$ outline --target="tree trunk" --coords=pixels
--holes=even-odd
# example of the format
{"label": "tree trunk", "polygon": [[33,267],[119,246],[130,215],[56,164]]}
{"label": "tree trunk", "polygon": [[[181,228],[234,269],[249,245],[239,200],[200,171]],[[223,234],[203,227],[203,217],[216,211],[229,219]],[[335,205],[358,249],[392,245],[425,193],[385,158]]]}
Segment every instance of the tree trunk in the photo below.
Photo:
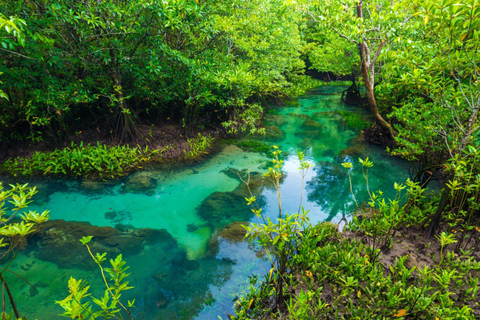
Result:
{"label": "tree trunk", "polygon": [[451,189],[446,185],[442,192],[440,202],[438,206],[434,216],[430,224],[429,231],[429,236],[432,237],[436,232],[438,228],[442,214],[447,206]]}
{"label": "tree trunk", "polygon": [[374,92],[375,75],[374,72],[374,63],[380,51],[383,46],[383,41],[377,50],[377,54],[375,55],[373,63],[371,62],[370,57],[370,51],[367,44],[364,39],[360,45],[359,43],[359,48],[361,59],[361,65],[363,80],[365,85],[367,96],[369,108],[371,113],[374,117],[376,122],[383,130],[389,134],[392,139],[395,137],[395,133],[391,125],[379,114]]}

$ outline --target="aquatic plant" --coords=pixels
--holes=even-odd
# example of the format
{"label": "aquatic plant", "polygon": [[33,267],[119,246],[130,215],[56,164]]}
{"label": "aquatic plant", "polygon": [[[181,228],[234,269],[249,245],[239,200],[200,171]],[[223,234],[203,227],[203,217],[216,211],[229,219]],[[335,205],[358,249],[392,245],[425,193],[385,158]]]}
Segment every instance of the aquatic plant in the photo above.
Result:
{"label": "aquatic plant", "polygon": [[269,154],[271,154],[271,146],[268,144],[264,142],[257,140],[243,140],[235,143],[238,147],[242,148],[244,151],[248,151]]}
{"label": "aquatic plant", "polygon": [[[128,286],[129,282],[124,280],[128,277],[129,273],[126,273],[129,267],[125,266],[126,262],[122,259],[122,254],[118,255],[114,260],[110,259],[111,268],[103,268],[102,263],[106,261],[106,253],[93,255],[88,244],[91,240],[93,236],[87,236],[80,240],[86,247],[92,258],[99,267],[101,272],[102,279],[106,287],[103,298],[99,298],[91,297],[92,302],[98,307],[98,310],[93,310],[90,301],[82,302],[81,300],[92,295],[88,292],[90,288],[84,280],[77,280],[71,276],[68,282],[69,294],[64,300],[55,302],[65,310],[61,315],[73,319],[124,319],[122,313],[125,312],[128,317],[133,320],[130,309],[134,308],[135,299],[131,301],[127,301],[128,308],[124,306],[120,300],[122,292],[134,288]],[[107,281],[105,273],[109,275],[111,281]]]}
{"label": "aquatic plant", "polygon": [[85,147],[82,141],[78,146],[73,141],[70,147],[62,149],[57,149],[52,152],[37,152],[28,158],[20,158],[10,159],[0,165],[0,171],[6,173],[16,176],[19,175],[27,176],[38,175],[66,175],[76,177],[90,177],[111,178],[124,175],[130,171],[137,168],[153,159],[159,153],[161,154],[165,150],[149,150],[147,145],[144,150],[139,147],[119,146],[111,147],[98,143],[94,146],[87,144]]}
{"label": "aquatic plant", "polygon": [[344,121],[347,126],[353,129],[358,130],[362,130],[372,125],[373,124],[365,120],[365,118],[358,114],[354,112],[345,111],[339,110],[341,111],[335,111],[342,116]]}
{"label": "aquatic plant", "polygon": [[[384,200],[383,191],[371,192],[369,186],[369,179],[368,174],[369,168],[373,167],[373,164],[368,157],[365,159],[358,159],[362,166],[362,174],[365,180],[366,190],[369,197],[368,206],[364,208],[360,208],[356,200],[352,190],[353,186],[350,177],[350,170],[353,166],[352,163],[342,163],[342,166],[348,170],[350,189],[353,198],[357,206],[357,213],[348,224],[348,228],[353,231],[364,231],[369,237],[370,245],[366,247],[365,251],[369,258],[371,263],[375,262],[380,253],[380,249],[390,247],[394,231],[404,220],[405,212],[408,207],[401,205],[406,201],[410,207],[420,200],[425,190],[420,187],[418,183],[414,183],[408,178],[405,185],[394,183],[394,187],[396,194],[394,199]],[[362,211],[362,215],[357,214]],[[406,188],[406,192],[402,191]]]}
{"label": "aquatic plant", "polygon": [[[25,243],[26,239],[35,232],[37,231],[39,225],[45,222],[50,218],[48,209],[41,213],[33,211],[25,212],[32,196],[37,193],[36,187],[30,187],[26,184],[22,185],[18,184],[14,185],[10,185],[10,189],[4,190],[3,184],[0,181],[0,220],[1,224],[0,229],[0,262],[4,264],[0,270],[0,280],[2,284],[2,316],[4,320],[6,316],[6,298],[5,294],[7,294],[12,308],[16,318],[21,318],[14,301],[14,295],[11,291],[7,283],[6,273],[9,273],[19,277],[36,290],[28,281],[9,269],[10,265],[17,255],[20,246]],[[12,222],[22,210],[24,212],[20,214],[21,222]]]}

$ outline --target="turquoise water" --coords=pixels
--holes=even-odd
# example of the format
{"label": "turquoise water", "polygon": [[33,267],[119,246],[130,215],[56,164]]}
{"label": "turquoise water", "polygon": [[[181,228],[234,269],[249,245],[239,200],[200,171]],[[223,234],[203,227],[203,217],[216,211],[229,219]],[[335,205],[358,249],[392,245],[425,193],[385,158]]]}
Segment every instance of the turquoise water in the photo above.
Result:
{"label": "turquoise water", "polygon": [[[249,195],[236,173],[249,171],[256,186],[254,190],[268,215],[274,218],[279,214],[276,193],[269,184],[259,181],[260,173],[264,172],[270,159],[263,154],[242,151],[239,147],[230,145],[205,161],[190,168],[166,170],[153,170],[138,172],[120,181],[96,183],[81,181],[41,181],[36,183],[40,191],[29,209],[41,211],[49,208],[52,221],[60,219],[72,222],[89,222],[92,226],[81,224],[83,232],[95,235],[92,241],[92,249],[105,250],[112,254],[122,252],[130,268],[130,281],[134,288],[124,298],[136,297],[136,307],[133,312],[135,319],[217,319],[233,312],[233,299],[248,289],[248,277],[253,274],[263,274],[270,269],[269,262],[257,248],[241,240],[239,221],[254,221],[253,217],[243,198]],[[302,177],[298,170],[299,162],[295,151],[300,150],[306,152],[306,159],[316,165],[306,174],[302,205],[307,209],[312,223],[328,220],[337,223],[346,218],[354,208],[347,174],[341,163],[345,161],[353,162],[352,178],[355,196],[359,202],[366,201],[367,192],[357,157],[369,157],[375,164],[369,172],[369,185],[371,190],[382,189],[388,195],[393,196],[393,182],[403,182],[407,176],[407,164],[386,154],[379,148],[365,144],[358,136],[358,131],[347,126],[341,111],[352,111],[367,117],[364,111],[340,103],[340,92],[345,87],[321,87],[287,105],[272,108],[266,116],[267,137],[253,138],[278,146],[283,150],[285,175],[281,185],[283,212],[294,212],[298,211],[301,194]],[[99,296],[104,292],[98,270],[93,267],[83,248],[74,247],[80,235],[68,233],[78,229],[79,224],[58,221],[48,231],[30,240],[32,244],[15,261],[12,269],[36,286],[38,293],[12,275],[8,280],[15,293],[20,312],[31,319],[62,319],[57,315],[63,311],[53,302],[67,297],[67,282],[70,276],[88,281],[94,294]],[[142,228],[161,229],[157,234]],[[95,227],[111,227],[102,230]],[[46,253],[45,248],[54,248]]]}

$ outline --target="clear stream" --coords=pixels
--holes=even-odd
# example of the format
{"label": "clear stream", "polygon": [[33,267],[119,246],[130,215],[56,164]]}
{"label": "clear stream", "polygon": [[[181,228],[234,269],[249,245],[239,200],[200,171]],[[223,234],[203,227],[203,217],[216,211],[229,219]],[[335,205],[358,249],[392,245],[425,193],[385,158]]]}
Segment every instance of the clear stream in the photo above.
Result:
{"label": "clear stream", "polygon": [[[254,274],[262,275],[270,269],[268,259],[254,246],[242,241],[239,221],[255,221],[243,198],[248,195],[237,175],[237,171],[251,172],[255,191],[267,214],[273,218],[278,214],[277,197],[270,185],[258,182],[259,173],[264,172],[270,159],[263,154],[243,151],[231,145],[194,167],[171,170],[153,170],[138,172],[120,181],[96,184],[78,180],[44,181],[36,182],[40,191],[29,210],[50,210],[51,219],[88,222],[92,225],[115,227],[123,232],[109,238],[95,237],[91,242],[110,248],[125,248],[124,257],[130,267],[130,283],[134,287],[124,298],[136,297],[136,307],[133,312],[135,319],[217,319],[233,313],[233,299],[248,289],[249,277]],[[258,139],[281,148],[285,157],[284,171],[286,175],[281,184],[283,212],[296,212],[299,207],[302,180],[298,169],[299,163],[296,150],[305,151],[307,160],[315,164],[306,177],[303,204],[313,224],[325,220],[336,222],[346,219],[354,207],[346,172],[341,163],[349,160],[355,164],[351,172],[357,201],[365,201],[367,193],[358,160],[368,156],[375,164],[369,172],[370,190],[383,190],[386,195],[393,196],[393,183],[405,181],[408,163],[389,156],[379,148],[365,144],[357,137],[359,132],[347,127],[342,111],[355,112],[366,117],[365,111],[343,104],[340,99],[340,93],[345,87],[326,86],[311,91],[290,104],[273,108],[266,117],[267,136]],[[30,319],[66,319],[57,315],[64,311],[54,302],[68,296],[67,283],[70,276],[88,281],[92,293],[100,298],[104,290],[99,272],[85,253],[73,248],[51,250],[47,253],[38,248],[53,247],[50,243],[68,243],[70,236],[76,243],[81,235],[76,238],[62,231],[61,222],[40,239],[30,239],[34,244],[16,258],[11,269],[25,278],[37,288],[38,292],[11,274],[7,275],[20,312]],[[140,235],[142,228],[165,229],[132,245],[124,235]]]}

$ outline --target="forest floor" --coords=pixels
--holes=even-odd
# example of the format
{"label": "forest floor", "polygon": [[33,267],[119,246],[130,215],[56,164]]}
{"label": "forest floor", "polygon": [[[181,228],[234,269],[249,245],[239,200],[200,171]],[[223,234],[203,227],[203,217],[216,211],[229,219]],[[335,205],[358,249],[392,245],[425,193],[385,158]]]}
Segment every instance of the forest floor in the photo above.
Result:
{"label": "forest floor", "polygon": [[[419,280],[420,272],[426,268],[440,274],[444,266],[440,267],[442,254],[440,241],[435,237],[428,237],[427,232],[420,226],[412,226],[410,227],[402,227],[394,231],[391,244],[388,248],[383,248],[377,262],[381,265],[384,271],[385,277],[398,267],[399,258],[406,257],[403,264],[408,270],[415,270],[408,279],[409,284]],[[297,297],[301,296],[303,292],[321,290],[321,299],[325,306],[333,306],[338,305],[338,298],[341,290],[336,282],[324,278],[321,282],[316,281],[313,286],[304,275],[310,272],[300,268],[294,272],[299,285],[288,288],[287,292]],[[353,243],[361,242],[366,246],[372,246],[372,238],[361,230],[356,232],[350,231],[339,232],[339,238],[332,238],[326,242],[338,242],[347,241]],[[475,319],[480,319],[480,305],[476,299],[464,299],[463,290],[458,287],[459,291],[451,294],[456,303],[456,307],[460,308],[465,305],[470,309]],[[476,261],[480,261],[480,251],[473,248],[473,252],[469,255],[454,255],[454,259],[465,261],[471,256]],[[290,319],[292,316],[286,306],[281,310],[282,316],[275,315],[267,316],[266,319]],[[417,319],[407,306],[408,313],[404,316],[395,315],[397,310],[392,309],[391,314],[388,318]],[[336,319],[336,308],[322,315],[322,319]],[[366,299],[362,296],[353,294],[350,299],[356,305],[362,305],[361,299]],[[444,246],[443,251],[444,256],[453,251],[456,243]],[[348,272],[343,273],[342,268],[335,272],[337,279],[349,276]],[[470,274],[474,277],[479,275],[478,270]],[[432,295],[434,291],[432,286],[427,292]],[[466,243],[465,246],[472,249],[472,243]],[[319,244],[317,250],[322,251],[321,247],[326,244]],[[476,238],[471,236],[475,247]],[[368,286],[370,283],[363,283],[362,286]],[[353,254],[346,251],[341,254]],[[380,313],[376,314],[380,320]],[[455,229],[450,231],[456,233]],[[480,232],[477,230],[477,237]]]}

